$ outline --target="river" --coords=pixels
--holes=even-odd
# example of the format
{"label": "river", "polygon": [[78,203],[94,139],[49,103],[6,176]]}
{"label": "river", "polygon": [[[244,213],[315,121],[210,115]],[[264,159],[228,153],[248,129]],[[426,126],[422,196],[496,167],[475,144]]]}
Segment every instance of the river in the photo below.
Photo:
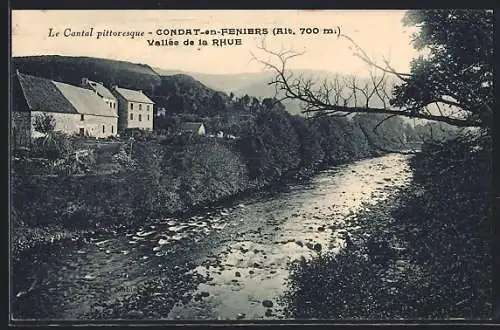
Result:
{"label": "river", "polygon": [[284,318],[283,307],[279,298],[286,287],[289,265],[295,260],[341,249],[344,244],[341,233],[350,231],[349,218],[359,210],[384,201],[390,192],[409,183],[412,175],[407,163],[408,155],[390,154],[335,167],[319,172],[310,182],[287,185],[278,190],[257,195],[220,208],[210,209],[191,217],[158,219],[139,228],[129,228],[80,240],[57,242],[46,248],[23,252],[19,261],[13,265],[12,310],[15,318],[24,319],[170,319],[179,320],[276,319]]}

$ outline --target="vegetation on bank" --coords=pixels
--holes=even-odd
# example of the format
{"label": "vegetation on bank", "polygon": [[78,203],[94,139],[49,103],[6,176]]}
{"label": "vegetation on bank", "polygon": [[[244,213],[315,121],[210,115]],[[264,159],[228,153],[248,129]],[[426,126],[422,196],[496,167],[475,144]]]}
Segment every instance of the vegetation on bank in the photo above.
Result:
{"label": "vegetation on bank", "polygon": [[488,318],[492,316],[492,226],[490,210],[492,183],[491,154],[492,146],[490,137],[469,135],[444,143],[426,144],[422,152],[412,158],[410,162],[414,172],[414,180],[411,185],[399,192],[390,206],[382,205],[360,214],[348,223],[361,228],[350,234],[350,244],[337,255],[327,253],[309,261],[302,260],[293,266],[289,291],[284,298],[289,307],[289,316],[297,318],[344,319],[386,319],[403,318],[407,319]]}

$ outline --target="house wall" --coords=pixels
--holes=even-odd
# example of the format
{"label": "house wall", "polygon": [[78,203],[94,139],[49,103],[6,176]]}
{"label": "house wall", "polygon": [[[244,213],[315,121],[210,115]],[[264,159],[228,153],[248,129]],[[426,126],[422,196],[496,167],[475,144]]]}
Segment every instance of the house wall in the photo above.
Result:
{"label": "house wall", "polygon": [[127,128],[128,128],[128,103],[124,98],[119,95],[117,96],[118,106],[118,127],[119,131],[123,130]]}
{"label": "house wall", "polygon": [[108,107],[109,107],[117,112],[118,110],[118,106],[117,101],[118,100],[105,97],[101,97]]}
{"label": "house wall", "polygon": [[30,145],[31,139],[31,112],[27,111],[13,111],[11,118],[11,145],[13,148],[22,147],[26,147]]}
{"label": "house wall", "polygon": [[[69,134],[79,134],[80,128],[84,128],[85,134],[89,136],[103,138],[111,136],[116,136],[118,127],[118,121],[116,117],[109,117],[84,114],[82,122],[81,118],[81,114],[55,113],[51,112],[50,114],[55,118],[55,131],[60,131]],[[37,111],[31,111],[31,126],[32,136],[36,137],[41,134],[34,130],[34,122],[36,117],[43,114],[43,112]],[[103,130],[103,125],[104,127],[104,133]]]}
{"label": "house wall", "polygon": [[153,130],[153,104],[149,103],[129,102],[119,96],[119,107],[124,107],[119,111],[122,121],[122,127],[127,128],[137,128],[147,130]]}

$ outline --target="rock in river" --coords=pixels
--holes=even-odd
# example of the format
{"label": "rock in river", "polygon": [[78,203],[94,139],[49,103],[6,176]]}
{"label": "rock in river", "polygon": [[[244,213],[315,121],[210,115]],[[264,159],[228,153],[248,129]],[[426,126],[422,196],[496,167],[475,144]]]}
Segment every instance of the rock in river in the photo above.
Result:
{"label": "rock in river", "polygon": [[148,236],[153,234],[154,232],[155,234],[155,231],[141,232],[143,231],[136,233],[137,236],[142,237]]}
{"label": "rock in river", "polygon": [[273,307],[273,302],[270,300],[263,300],[262,303],[263,306],[267,308],[269,308]]}

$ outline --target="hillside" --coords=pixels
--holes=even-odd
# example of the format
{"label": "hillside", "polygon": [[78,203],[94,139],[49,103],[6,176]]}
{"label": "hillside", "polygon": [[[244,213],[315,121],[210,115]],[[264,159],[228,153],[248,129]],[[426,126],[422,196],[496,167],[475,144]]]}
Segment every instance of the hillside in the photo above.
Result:
{"label": "hillside", "polygon": [[160,76],[161,84],[155,88],[154,93],[151,97],[155,102],[158,108],[162,107],[166,109],[169,114],[175,114],[188,113],[202,115],[217,115],[224,109],[220,109],[229,102],[229,97],[224,93],[211,89],[190,76],[183,74],[176,74],[169,76]]}
{"label": "hillside", "polygon": [[[158,74],[166,76],[179,74],[183,74],[191,76],[213,89],[222,91],[228,94],[232,92],[235,96],[240,97],[245,95],[254,96],[261,99],[272,97],[281,97],[284,95],[281,91],[276,94],[275,86],[268,83],[274,78],[274,73],[270,71],[255,72],[249,73],[221,74],[212,74],[174,70],[166,70],[159,68],[153,68]],[[302,77],[306,79],[312,79],[321,84],[325,79],[330,82],[336,79],[348,78],[333,72],[314,70],[291,70],[295,77]],[[294,114],[302,115],[303,108],[300,102],[295,100],[284,100],[283,103],[289,113]],[[373,95],[369,103],[371,107],[383,108],[385,106],[380,99]],[[357,77],[357,83],[360,87],[366,84],[373,85],[369,77]],[[358,105],[366,102],[366,98],[361,91],[357,91],[356,96]],[[393,80],[388,80],[385,92],[390,96],[392,92],[392,85],[398,81]],[[354,105],[354,97],[352,100],[348,105]]]}
{"label": "hillside", "polygon": [[24,73],[76,85],[80,84],[82,78],[85,77],[95,81],[103,82],[107,86],[118,85],[125,88],[130,88],[141,89],[146,92],[150,91],[156,86],[161,85],[161,80],[158,74],[147,65],[107,59],[88,57],[76,57],[52,55],[42,56],[12,57],[12,61],[13,71],[17,69]]}
{"label": "hillside", "polygon": [[[153,68],[159,75],[169,76],[179,74],[185,74],[193,77],[212,89],[222,91],[228,94],[232,93],[237,97],[242,97],[245,95],[254,96],[261,99],[273,97],[275,96],[275,88],[267,83],[273,78],[271,72],[244,73],[226,74],[211,74],[195,72],[189,72],[177,70],[166,70],[159,68]],[[302,108],[298,101],[290,100],[284,100],[283,103],[290,114],[301,115]]]}
{"label": "hillside", "polygon": [[[188,75],[198,80],[212,89],[222,91],[228,94],[231,92],[238,96],[237,91],[241,91],[251,84],[267,83],[266,76],[262,73],[246,73],[224,74],[211,74],[195,72],[191,72],[178,70],[168,70],[154,67],[153,70],[162,76],[170,76],[180,74]],[[245,94],[241,94],[242,97]]]}

